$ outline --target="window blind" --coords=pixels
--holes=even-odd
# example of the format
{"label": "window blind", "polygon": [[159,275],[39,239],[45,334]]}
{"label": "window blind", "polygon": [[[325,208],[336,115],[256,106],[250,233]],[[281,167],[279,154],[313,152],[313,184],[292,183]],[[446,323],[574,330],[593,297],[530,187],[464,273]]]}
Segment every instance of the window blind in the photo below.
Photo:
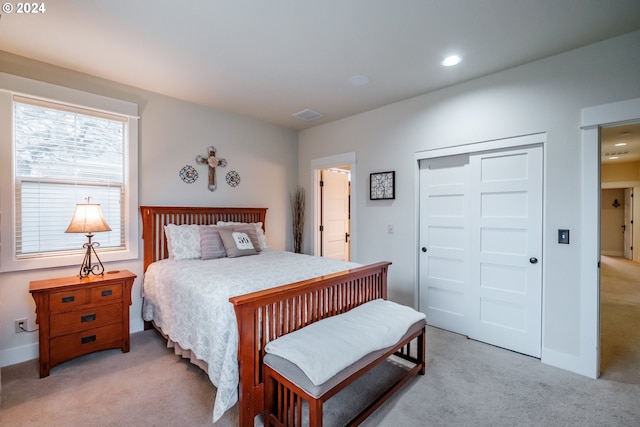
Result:
{"label": "window blind", "polygon": [[91,203],[101,204],[104,217],[113,231],[96,234],[96,239],[102,248],[125,248],[124,222],[125,202],[125,157],[127,141],[127,117],[39,100],[15,96],[13,105],[14,115],[14,146],[16,219],[15,224],[15,248],[17,257],[27,257],[53,255],[82,249],[86,236],[82,234],[65,233],[77,203],[86,203],[86,198],[91,196]]}

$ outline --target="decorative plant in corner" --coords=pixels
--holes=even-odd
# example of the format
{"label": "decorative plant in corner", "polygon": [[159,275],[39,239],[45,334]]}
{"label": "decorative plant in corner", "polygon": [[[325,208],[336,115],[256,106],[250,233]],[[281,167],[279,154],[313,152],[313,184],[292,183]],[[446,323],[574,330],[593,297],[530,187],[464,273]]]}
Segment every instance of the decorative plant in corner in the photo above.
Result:
{"label": "decorative plant in corner", "polygon": [[295,193],[290,195],[292,216],[292,225],[294,245],[294,253],[302,253],[304,224],[305,216],[305,192],[303,187],[299,187]]}

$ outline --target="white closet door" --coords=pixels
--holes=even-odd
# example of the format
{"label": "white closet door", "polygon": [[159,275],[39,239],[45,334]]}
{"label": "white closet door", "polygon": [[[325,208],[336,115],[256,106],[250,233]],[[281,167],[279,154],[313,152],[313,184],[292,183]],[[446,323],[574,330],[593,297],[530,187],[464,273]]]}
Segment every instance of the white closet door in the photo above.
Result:
{"label": "white closet door", "polygon": [[542,250],[542,146],[537,146],[423,160],[420,163],[420,308],[427,316],[428,324],[463,334],[475,339],[536,357],[540,357],[541,343]]}
{"label": "white closet door", "polygon": [[469,289],[472,304],[470,316],[473,320],[469,337],[540,358],[541,344],[542,248],[542,147],[535,147],[491,153],[482,153],[471,157],[470,166],[471,174],[474,178],[471,183],[471,201],[474,211],[471,215],[470,236],[470,266],[473,284]]}
{"label": "white closet door", "polygon": [[469,279],[468,274],[468,215],[469,155],[461,155],[420,161],[421,194],[420,199],[421,236],[420,279],[420,308],[426,315],[430,325],[467,335],[469,323],[467,316],[469,303],[468,298]]}

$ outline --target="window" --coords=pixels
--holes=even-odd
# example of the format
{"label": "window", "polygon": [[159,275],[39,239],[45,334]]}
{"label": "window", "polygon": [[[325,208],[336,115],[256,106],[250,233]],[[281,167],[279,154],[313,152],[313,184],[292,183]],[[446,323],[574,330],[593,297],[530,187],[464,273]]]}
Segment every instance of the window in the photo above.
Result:
{"label": "window", "polygon": [[123,223],[124,187],[124,155],[126,146],[127,118],[68,107],[21,97],[14,97],[14,135],[16,202],[15,241],[16,257],[48,255],[81,248],[86,239],[85,235],[65,233],[77,203],[86,203],[85,197],[91,197],[92,203],[100,203],[106,220],[113,230],[96,236],[101,248],[124,248],[125,244],[121,227]]}
{"label": "window", "polygon": [[[108,98],[19,78],[18,83],[29,82],[36,85],[36,94],[32,96],[0,89],[0,127],[0,153],[2,158],[0,168],[0,214],[2,219],[0,255],[0,271],[8,271],[78,264],[82,261],[83,245],[87,239],[84,234],[64,233],[74,213],[76,203],[92,202],[101,204],[103,214],[112,231],[97,233],[94,238],[100,245],[100,256],[104,262],[137,258],[137,117],[130,113],[137,112],[137,106]],[[43,98],[43,93],[61,95],[61,99]],[[0,84],[7,75],[0,74]],[[10,125],[9,132],[1,128]]]}

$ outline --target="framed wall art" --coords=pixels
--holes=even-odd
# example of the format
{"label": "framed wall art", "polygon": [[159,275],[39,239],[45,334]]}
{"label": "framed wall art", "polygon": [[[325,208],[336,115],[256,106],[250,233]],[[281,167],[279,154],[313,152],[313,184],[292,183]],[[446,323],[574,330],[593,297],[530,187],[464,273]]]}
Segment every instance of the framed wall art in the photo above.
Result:
{"label": "framed wall art", "polygon": [[386,172],[370,173],[370,200],[382,200],[395,199],[395,170]]}

